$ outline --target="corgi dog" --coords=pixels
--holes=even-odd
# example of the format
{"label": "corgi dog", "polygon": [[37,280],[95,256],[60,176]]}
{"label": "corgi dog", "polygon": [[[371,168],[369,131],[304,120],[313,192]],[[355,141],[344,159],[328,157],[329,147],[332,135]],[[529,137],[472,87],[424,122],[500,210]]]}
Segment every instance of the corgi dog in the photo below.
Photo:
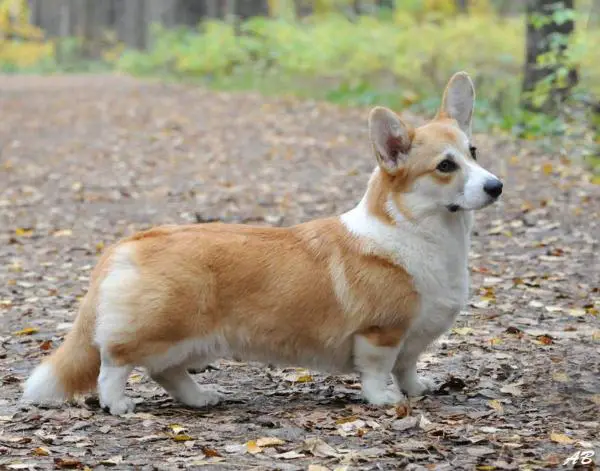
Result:
{"label": "corgi dog", "polygon": [[369,135],[377,164],[361,202],[344,214],[284,228],[215,223],[159,227],[127,237],[106,250],[93,271],[90,284],[74,324],[61,346],[39,366],[25,383],[23,401],[41,404],[60,402],[97,387],[101,406],[116,415],[133,411],[135,402],[124,393],[132,368],[141,367],[175,399],[188,406],[203,407],[216,404],[222,397],[213,389],[200,387],[187,372],[191,368],[201,368],[220,358],[299,366],[337,373],[359,373],[365,399],[374,405],[394,404],[406,399],[406,395],[422,395],[433,386],[431,380],[417,376],[417,361],[422,351],[450,327],[467,301],[469,285],[468,255],[473,212],[496,202],[502,191],[502,182],[477,163],[470,134],[475,95],[473,83],[467,74],[460,71],[448,81],[437,117],[423,126],[412,128],[389,109],[376,106],[369,115]]}

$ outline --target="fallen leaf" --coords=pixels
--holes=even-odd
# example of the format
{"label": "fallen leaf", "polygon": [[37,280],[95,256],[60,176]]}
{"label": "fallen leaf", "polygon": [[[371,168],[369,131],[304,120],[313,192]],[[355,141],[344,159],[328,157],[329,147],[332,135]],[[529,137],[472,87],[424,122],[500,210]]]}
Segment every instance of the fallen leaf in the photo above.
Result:
{"label": "fallen leaf", "polygon": [[284,445],[285,441],[275,437],[263,437],[256,440],[256,445],[259,447],[266,447]]}
{"label": "fallen leaf", "polygon": [[553,338],[550,336],[545,334],[543,335],[538,335],[536,338],[537,342],[538,342],[543,345],[549,345],[553,344]]}
{"label": "fallen leaf", "polygon": [[521,391],[520,387],[522,384],[522,382],[518,382],[516,383],[508,384],[501,387],[500,392],[510,394],[517,397],[521,397],[522,395],[522,389]]}
{"label": "fallen leaf", "polygon": [[553,172],[553,167],[552,163],[547,162],[542,165],[542,170],[545,175],[551,175]]}
{"label": "fallen leaf", "polygon": [[178,434],[174,435],[171,435],[171,437],[174,441],[179,442],[184,442],[193,440],[194,439],[190,436],[186,434]]}
{"label": "fallen leaf", "polygon": [[205,446],[200,448],[205,456],[210,458],[213,457],[219,457],[223,456],[216,450]]}
{"label": "fallen leaf", "polygon": [[454,328],[453,327],[452,332],[462,336],[472,333],[474,329],[469,327],[464,327],[460,328]]}
{"label": "fallen leaf", "polygon": [[106,466],[116,466],[122,463],[123,461],[123,457],[119,455],[115,455],[107,459],[102,460],[98,463],[105,465]]}
{"label": "fallen leaf", "polygon": [[420,428],[426,432],[431,430],[437,426],[434,424],[423,415],[421,415],[419,421],[419,428]]}
{"label": "fallen leaf", "polygon": [[23,329],[18,331],[13,332],[13,335],[18,336],[25,336],[32,335],[39,332],[39,329],[34,327],[27,327]]}
{"label": "fallen leaf", "polygon": [[310,438],[305,440],[303,446],[303,450],[308,452],[314,455],[312,456],[325,458],[326,457],[335,457],[339,456],[338,452],[331,446],[319,438]]}
{"label": "fallen leaf", "polygon": [[68,457],[64,457],[66,458],[55,458],[54,461],[56,467],[63,469],[72,468],[76,468],[81,467],[81,462],[78,460],[74,458]]}
{"label": "fallen leaf", "polygon": [[50,450],[44,447],[38,447],[33,450],[33,454],[36,456],[47,456],[51,454]]}
{"label": "fallen leaf", "polygon": [[392,424],[392,429],[396,430],[397,431],[403,431],[414,427],[417,425],[418,419],[415,417],[408,416],[398,420],[395,420]]}
{"label": "fallen leaf", "polygon": [[262,448],[257,445],[256,441],[252,440],[253,441],[248,441],[246,444],[246,449],[248,453],[252,454],[256,454],[262,452]]}
{"label": "fallen leaf", "polygon": [[569,382],[569,377],[563,372],[556,372],[558,373],[553,373],[552,377],[554,381],[556,381],[561,383],[565,383]]}
{"label": "fallen leaf", "polygon": [[186,431],[188,429],[178,424],[172,424],[168,426],[174,434],[180,434]]}
{"label": "fallen leaf", "polygon": [[15,230],[15,234],[20,237],[31,237],[33,234],[33,229],[29,228],[18,228]]}
{"label": "fallen leaf", "polygon": [[54,232],[53,236],[56,237],[67,237],[72,236],[72,230],[68,229],[62,229],[64,230],[59,230],[55,232]]}
{"label": "fallen leaf", "polygon": [[465,451],[468,455],[478,457],[486,456],[487,455],[494,454],[495,450],[490,447],[477,446],[473,447],[467,447]]}
{"label": "fallen leaf", "polygon": [[300,375],[302,376],[298,376],[295,380],[295,382],[300,383],[304,383],[311,382],[313,381],[313,377],[310,375]]}
{"label": "fallen leaf", "polygon": [[47,351],[51,349],[52,347],[52,341],[50,340],[44,340],[39,346],[40,349],[44,351]]}
{"label": "fallen leaf", "polygon": [[575,440],[564,434],[551,432],[553,433],[550,434],[550,439],[554,442],[561,444],[572,444]]}
{"label": "fallen leaf", "polygon": [[405,417],[411,414],[412,410],[411,409],[410,404],[406,403],[407,404],[401,404],[394,407],[394,412],[396,416],[400,418]]}
{"label": "fallen leaf", "polygon": [[307,456],[303,454],[293,450],[291,451],[275,455],[274,454],[275,458],[284,459],[292,459],[303,458]]}
{"label": "fallen leaf", "polygon": [[311,464],[311,465],[308,466],[307,471],[330,471],[329,468],[328,468],[324,466]]}
{"label": "fallen leaf", "polygon": [[491,399],[493,400],[488,401],[488,405],[495,410],[500,414],[503,414],[504,412],[503,406],[501,402],[495,399]]}

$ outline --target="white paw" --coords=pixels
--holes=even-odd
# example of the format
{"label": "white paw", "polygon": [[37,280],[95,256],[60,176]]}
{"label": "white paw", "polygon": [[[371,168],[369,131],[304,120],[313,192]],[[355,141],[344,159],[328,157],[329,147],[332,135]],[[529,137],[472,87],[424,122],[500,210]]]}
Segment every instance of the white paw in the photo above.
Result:
{"label": "white paw", "polygon": [[400,386],[405,393],[409,396],[420,396],[435,389],[435,382],[427,377],[420,377],[416,375],[415,376],[404,382]]}
{"label": "white paw", "polygon": [[121,398],[113,401],[109,404],[101,401],[100,402],[102,408],[108,408],[111,415],[121,415],[133,412],[135,408],[135,403],[133,399],[126,397]]}
{"label": "white paw", "polygon": [[207,389],[202,389],[193,397],[185,399],[180,401],[191,407],[197,408],[201,408],[209,406],[218,404],[223,398],[223,396],[217,392],[213,390]]}
{"label": "white paw", "polygon": [[387,385],[381,388],[363,388],[363,394],[369,403],[375,405],[392,405],[406,401],[406,398],[402,392],[395,386],[387,386]]}

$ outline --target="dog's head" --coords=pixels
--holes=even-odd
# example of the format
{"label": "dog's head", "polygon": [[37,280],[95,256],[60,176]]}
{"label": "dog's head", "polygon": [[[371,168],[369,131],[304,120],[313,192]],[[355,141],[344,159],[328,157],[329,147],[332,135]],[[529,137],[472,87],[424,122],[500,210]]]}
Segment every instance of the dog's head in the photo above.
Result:
{"label": "dog's head", "polygon": [[373,109],[369,118],[370,137],[380,170],[377,174],[377,188],[374,204],[379,206],[379,213],[389,217],[398,212],[407,219],[437,212],[452,212],[481,209],[497,200],[502,191],[502,182],[495,176],[481,167],[477,160],[476,151],[471,140],[471,124],[475,95],[473,84],[467,73],[459,72],[450,79],[444,92],[441,106],[435,119],[420,127],[413,128],[406,124],[391,110],[381,107]]}

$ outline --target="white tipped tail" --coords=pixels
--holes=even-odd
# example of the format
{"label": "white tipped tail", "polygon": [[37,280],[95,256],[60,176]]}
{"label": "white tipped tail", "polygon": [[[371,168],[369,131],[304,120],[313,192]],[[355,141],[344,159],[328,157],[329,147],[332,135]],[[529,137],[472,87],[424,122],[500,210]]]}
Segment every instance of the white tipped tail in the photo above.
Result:
{"label": "white tipped tail", "polygon": [[100,367],[100,357],[98,349],[92,343],[96,313],[88,294],[82,303],[79,313],[72,330],[68,334],[60,347],[40,365],[35,370],[25,383],[22,401],[39,404],[49,404],[61,402],[71,398],[76,394],[87,392],[95,387]]}
{"label": "white tipped tail", "polygon": [[68,397],[52,365],[48,362],[44,362],[36,368],[32,374],[27,380],[24,387],[24,391],[22,401],[42,404],[51,404],[65,401]]}

